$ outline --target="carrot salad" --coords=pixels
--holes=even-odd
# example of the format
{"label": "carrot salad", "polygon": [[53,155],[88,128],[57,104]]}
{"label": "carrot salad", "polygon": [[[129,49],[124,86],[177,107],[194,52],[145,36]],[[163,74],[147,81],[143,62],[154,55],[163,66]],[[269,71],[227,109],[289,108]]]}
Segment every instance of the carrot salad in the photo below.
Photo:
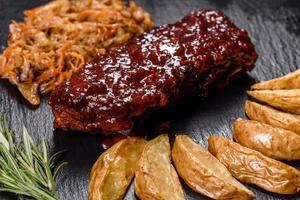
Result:
{"label": "carrot salad", "polygon": [[140,34],[153,27],[153,22],[150,15],[133,2],[126,3],[121,0],[56,0],[44,5],[24,12],[25,16],[24,22],[19,23],[13,21],[10,25],[10,34],[8,38],[8,46],[0,57],[0,77],[4,79],[8,79],[11,83],[16,85],[24,97],[33,105],[38,105],[40,102],[39,94],[43,94],[51,92],[57,85],[70,78],[73,73],[80,68],[96,54],[103,54],[110,48],[125,42],[131,38]]}

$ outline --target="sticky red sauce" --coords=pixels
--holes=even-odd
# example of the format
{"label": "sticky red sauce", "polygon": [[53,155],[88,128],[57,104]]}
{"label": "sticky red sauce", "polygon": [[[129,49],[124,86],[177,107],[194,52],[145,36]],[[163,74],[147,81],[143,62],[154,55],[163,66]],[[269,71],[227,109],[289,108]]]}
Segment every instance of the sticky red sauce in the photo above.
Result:
{"label": "sticky red sauce", "polygon": [[158,124],[154,127],[154,131],[157,133],[168,133],[170,130],[170,121],[165,121],[163,122],[162,122]]}
{"label": "sticky red sauce", "polygon": [[56,127],[68,130],[78,130],[88,132],[92,131],[106,133],[116,132],[128,135],[133,126],[133,117],[139,116],[149,109],[157,107],[164,107],[177,95],[183,90],[185,94],[189,94],[193,85],[204,88],[201,92],[205,92],[205,87],[199,83],[212,82],[218,71],[224,74],[224,69],[230,65],[241,68],[246,71],[252,68],[257,56],[246,31],[237,28],[222,12],[206,10],[191,13],[175,24],[159,26],[122,46],[112,50],[107,54],[98,56],[75,74],[71,79],[54,91],[50,99],[50,103],[56,118]]}

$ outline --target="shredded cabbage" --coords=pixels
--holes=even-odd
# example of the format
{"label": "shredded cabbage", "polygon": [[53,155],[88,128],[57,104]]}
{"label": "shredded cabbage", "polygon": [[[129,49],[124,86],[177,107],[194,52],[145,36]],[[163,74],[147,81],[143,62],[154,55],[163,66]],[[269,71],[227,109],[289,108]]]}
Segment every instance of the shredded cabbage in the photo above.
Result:
{"label": "shredded cabbage", "polygon": [[10,25],[10,34],[8,40],[8,46],[0,57],[0,76],[4,79],[8,79],[11,83],[16,85],[21,93],[32,104],[37,106],[40,102],[39,93],[44,94],[52,91],[57,85],[70,78],[73,73],[80,68],[96,54],[101,54],[105,53],[107,49],[125,42],[134,36],[138,35],[153,27],[153,22],[150,15],[132,1],[127,5],[121,0],[56,0],[44,5],[24,12],[25,16],[25,22],[18,23],[13,21]]}

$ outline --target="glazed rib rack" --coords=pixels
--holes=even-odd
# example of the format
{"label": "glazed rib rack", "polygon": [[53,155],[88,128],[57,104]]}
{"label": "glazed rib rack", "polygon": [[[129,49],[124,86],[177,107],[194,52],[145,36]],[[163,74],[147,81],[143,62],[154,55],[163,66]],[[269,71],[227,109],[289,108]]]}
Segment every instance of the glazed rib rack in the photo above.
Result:
{"label": "glazed rib rack", "polygon": [[232,78],[253,68],[257,55],[246,31],[238,28],[221,12],[210,10],[201,10],[189,14],[180,21],[170,25],[163,25],[155,28],[130,41],[126,44],[112,50],[106,54],[97,56],[72,76],[70,80],[61,85],[53,92],[49,101],[55,116],[55,127],[65,130],[76,130],[86,132],[98,132],[106,134],[115,133],[126,134],[132,130],[134,123],[139,117],[152,110],[166,106],[180,97],[192,94],[202,95],[219,85],[226,85]]}

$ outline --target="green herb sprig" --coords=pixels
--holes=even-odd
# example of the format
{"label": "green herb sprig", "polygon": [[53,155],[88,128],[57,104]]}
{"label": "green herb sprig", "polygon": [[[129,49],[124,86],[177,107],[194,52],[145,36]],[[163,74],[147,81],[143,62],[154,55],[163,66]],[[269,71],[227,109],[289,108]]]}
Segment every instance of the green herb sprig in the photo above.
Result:
{"label": "green herb sprig", "polygon": [[41,139],[40,145],[36,145],[28,133],[26,128],[23,126],[22,137],[22,141],[17,145],[15,144],[14,135],[8,128],[7,121],[5,115],[0,114],[0,191],[11,192],[20,195],[21,199],[25,196],[40,200],[59,200],[56,188],[56,179],[65,164],[65,162],[57,166],[55,165],[56,159],[64,152],[62,151],[56,153],[50,157],[48,155],[48,151],[45,139]]}

